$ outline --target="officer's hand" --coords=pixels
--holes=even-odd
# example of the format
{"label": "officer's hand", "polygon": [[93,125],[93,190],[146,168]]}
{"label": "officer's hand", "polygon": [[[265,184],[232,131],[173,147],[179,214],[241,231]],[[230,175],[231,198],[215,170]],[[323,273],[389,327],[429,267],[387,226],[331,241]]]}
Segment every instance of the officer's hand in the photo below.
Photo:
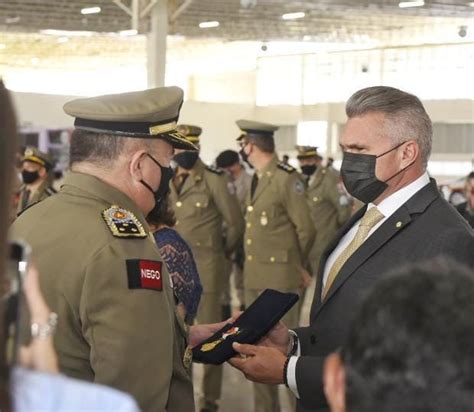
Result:
{"label": "officer's hand", "polygon": [[284,382],[283,377],[283,373],[286,357],[278,350],[274,348],[235,343],[234,341],[233,348],[241,355],[231,358],[228,362],[234,367],[242,371],[246,378],[249,380],[266,384],[280,384]]}
{"label": "officer's hand", "polygon": [[288,349],[290,341],[290,336],[288,328],[284,324],[284,323],[280,321],[258,342],[257,346],[264,347],[273,348],[278,350],[284,355],[288,354]]}
{"label": "officer's hand", "polygon": [[194,325],[190,327],[188,336],[189,342],[189,346],[194,347],[202,342],[207,339],[227,324],[234,322],[233,318],[217,323],[211,324],[206,324]]}

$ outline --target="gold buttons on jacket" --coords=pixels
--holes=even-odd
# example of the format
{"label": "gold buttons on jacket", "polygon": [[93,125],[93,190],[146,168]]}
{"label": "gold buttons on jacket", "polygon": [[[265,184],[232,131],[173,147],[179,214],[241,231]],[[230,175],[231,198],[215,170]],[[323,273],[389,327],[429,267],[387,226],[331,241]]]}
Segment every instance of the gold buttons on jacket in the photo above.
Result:
{"label": "gold buttons on jacket", "polygon": [[402,226],[402,222],[400,221],[399,220],[396,224],[396,227],[399,228]]}
{"label": "gold buttons on jacket", "polygon": [[176,204],[176,205],[178,208],[182,206],[182,202],[181,201],[177,201]]}
{"label": "gold buttons on jacket", "polygon": [[250,206],[247,206],[247,210],[248,212],[252,212],[254,209],[252,205],[248,205]]}
{"label": "gold buttons on jacket", "polygon": [[313,199],[314,202],[316,202],[320,199],[316,196],[314,196]]}
{"label": "gold buttons on jacket", "polygon": [[201,207],[201,203],[200,202],[196,202],[196,207],[200,208]]}
{"label": "gold buttons on jacket", "polygon": [[252,255],[248,255],[247,258],[248,261],[252,261],[253,260],[253,256]]}
{"label": "gold buttons on jacket", "polygon": [[247,222],[246,226],[247,228],[251,228],[252,224],[249,222]]}
{"label": "gold buttons on jacket", "polygon": [[251,245],[252,243],[252,239],[247,239],[246,243],[247,245]]}
{"label": "gold buttons on jacket", "polygon": [[274,263],[276,259],[274,259],[276,258],[272,256],[270,259],[270,262]]}

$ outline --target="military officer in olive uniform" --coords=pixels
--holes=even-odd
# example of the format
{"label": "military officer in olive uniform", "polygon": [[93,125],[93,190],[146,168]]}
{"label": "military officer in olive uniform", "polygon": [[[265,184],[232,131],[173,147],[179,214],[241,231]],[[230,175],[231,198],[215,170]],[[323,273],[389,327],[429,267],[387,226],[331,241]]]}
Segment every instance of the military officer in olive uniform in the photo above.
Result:
{"label": "military officer in olive uniform", "polygon": [[[269,124],[245,120],[240,120],[236,123],[243,133],[238,139],[241,147],[241,154],[244,159],[249,161],[256,171],[247,197],[246,204],[244,245],[246,258],[244,268],[245,300],[248,306],[265,288],[272,288],[286,292],[297,292],[300,286],[301,278],[315,235],[315,231],[305,196],[305,185],[300,175],[293,167],[279,162],[276,154],[273,134],[277,127]],[[255,411],[275,412],[279,410],[278,387],[259,384],[254,384]],[[290,327],[296,327],[298,323],[298,311],[295,306],[282,320]]]}
{"label": "military officer in olive uniform", "polygon": [[53,163],[50,156],[40,151],[34,147],[27,147],[24,152],[24,155],[22,159],[22,167],[21,171],[23,184],[20,190],[17,209],[17,213],[19,213],[30,205],[40,201],[56,193],[56,191],[50,184],[49,174],[53,167]]}
{"label": "military officer in olive uniform", "polygon": [[[203,287],[203,293],[197,315],[198,323],[213,323],[221,320],[221,298],[226,278],[225,273],[227,269],[226,256],[230,256],[238,244],[243,234],[243,218],[238,201],[228,177],[222,170],[205,165],[199,157],[198,151],[177,150],[173,160],[178,164],[171,186],[170,201],[177,219],[176,229],[187,242],[193,251]],[[222,366],[205,365],[203,382],[201,406],[202,410],[211,411],[217,410],[221,392],[222,374]],[[198,146],[201,128],[190,125],[179,125],[178,130],[190,142]],[[223,237],[223,227],[224,223],[226,228],[225,239]]]}
{"label": "military officer in olive uniform", "polygon": [[352,202],[351,197],[347,195],[339,189],[339,177],[338,173],[329,168],[322,167],[322,158],[317,152],[317,147],[297,147],[298,153],[297,158],[299,161],[301,170],[307,182],[307,188],[306,193],[311,214],[316,230],[316,238],[312,249],[310,253],[310,265],[313,273],[317,272],[321,255],[339,228],[347,221],[351,214],[352,206]]}
{"label": "military officer in olive uniform", "polygon": [[[193,345],[209,336],[221,325],[191,327],[188,335],[176,311],[169,275],[145,219],[145,215],[158,205],[169,187],[172,170],[169,166],[174,148],[196,149],[176,131],[176,124],[183,99],[183,91],[176,86],[129,93],[73,100],[64,106],[65,111],[76,118],[70,149],[71,173],[67,176],[59,193],[29,208],[12,225],[12,236],[31,244],[41,276],[40,285],[48,304],[60,317],[54,341],[62,372],[70,376],[111,386],[127,392],[135,397],[144,412],[177,411],[188,412],[194,410],[193,389],[188,370],[191,359],[186,348],[186,338]],[[46,329],[47,325],[40,325],[40,330]]]}

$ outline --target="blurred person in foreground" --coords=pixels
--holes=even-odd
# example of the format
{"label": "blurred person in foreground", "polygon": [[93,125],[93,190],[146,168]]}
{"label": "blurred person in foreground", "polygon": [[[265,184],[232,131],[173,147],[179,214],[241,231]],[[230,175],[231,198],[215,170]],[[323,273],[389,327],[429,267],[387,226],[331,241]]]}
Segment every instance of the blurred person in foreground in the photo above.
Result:
{"label": "blurred person in foreground", "polygon": [[41,276],[40,283],[48,305],[59,317],[54,342],[58,353],[60,370],[69,376],[110,386],[132,394],[143,411],[191,411],[194,407],[193,389],[188,370],[191,360],[189,347],[209,336],[223,325],[186,327],[176,312],[175,302],[168,272],[144,217],[154,208],[158,207],[168,189],[172,171],[169,165],[175,147],[194,149],[176,130],[176,124],[183,101],[183,91],[176,86],[141,91],[79,99],[66,103],[64,110],[76,119],[70,147],[71,169],[59,193],[32,206],[18,217],[12,226],[12,237],[26,241],[32,247]]}
{"label": "blurred person in foreground", "polygon": [[297,328],[292,333],[280,322],[259,345],[235,345],[235,349],[243,355],[250,355],[245,358],[235,357],[230,362],[242,371],[249,379],[265,383],[286,384],[298,398],[297,411],[328,411],[323,389],[323,366],[325,357],[337,349],[345,342],[355,314],[365,293],[376,281],[385,277],[390,270],[405,263],[431,259],[438,256],[449,257],[474,268],[474,234],[466,221],[441,197],[435,181],[429,178],[426,169],[432,146],[432,123],[420,100],[415,96],[391,87],[377,86],[359,90],[351,96],[346,105],[348,120],[339,141],[343,154],[341,173],[347,192],[367,205],[354,214],[339,231],[322,255],[310,316],[310,327]]}
{"label": "blurred person in foreground", "polygon": [[199,275],[192,251],[183,238],[173,228],[177,222],[173,211],[169,206],[169,193],[164,198],[159,208],[155,208],[147,215],[147,219],[161,255],[167,266],[172,282],[172,286],[176,297],[178,301],[178,312],[187,325],[192,325],[196,316],[203,288],[202,287]]}
{"label": "blurred person in foreground", "polygon": [[[30,264],[24,284],[24,290],[31,322],[39,333],[33,339],[29,346],[20,348],[20,362],[16,365],[7,364],[6,349],[8,343],[7,328],[3,323],[7,300],[2,297],[0,303],[0,409],[3,412],[28,412],[38,410],[49,412],[61,410],[111,410],[125,412],[135,412],[139,410],[135,402],[130,396],[113,389],[72,379],[59,374],[57,356],[53,346],[55,316],[45,302],[39,287],[38,273],[34,265]],[[8,200],[12,192],[14,173],[14,154],[17,143],[16,120],[10,97],[0,80],[0,251],[0,285],[4,286],[7,281],[6,275],[5,254],[8,249],[6,239],[10,204]]]}
{"label": "blurred person in foreground", "polygon": [[20,213],[29,206],[47,198],[58,192],[51,186],[51,178],[50,174],[53,167],[53,162],[50,156],[34,147],[26,147],[22,160],[21,167],[21,175],[23,184],[20,190],[17,209],[17,213]]}
{"label": "blurred person in foreground", "polygon": [[464,194],[466,198],[466,201],[456,206],[455,207],[458,211],[468,222],[473,229],[474,227],[474,171],[467,176],[464,189]]}
{"label": "blurred person in foreground", "polygon": [[324,389],[332,412],[444,412],[448,411],[463,412],[472,412],[474,403],[474,274],[472,270],[442,259],[437,259],[430,262],[401,268],[385,279],[377,283],[364,301],[352,325],[349,336],[340,353],[335,353],[326,358],[324,376]]}

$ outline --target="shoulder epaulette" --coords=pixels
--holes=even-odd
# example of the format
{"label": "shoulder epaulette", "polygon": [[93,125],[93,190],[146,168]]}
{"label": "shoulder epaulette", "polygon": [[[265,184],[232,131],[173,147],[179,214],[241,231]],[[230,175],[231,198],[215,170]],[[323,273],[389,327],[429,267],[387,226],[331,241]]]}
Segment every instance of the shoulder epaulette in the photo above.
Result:
{"label": "shoulder epaulette", "polygon": [[142,224],[132,212],[118,206],[114,205],[109,208],[102,211],[102,216],[114,237],[129,238],[146,238],[147,234]]}
{"label": "shoulder epaulette", "polygon": [[45,193],[49,196],[51,196],[57,193],[57,191],[52,187],[48,187],[45,189]]}
{"label": "shoulder epaulette", "polygon": [[212,166],[207,165],[205,168],[206,168],[206,170],[210,172],[219,175],[221,175],[225,172],[222,169]]}
{"label": "shoulder epaulette", "polygon": [[277,165],[278,168],[282,170],[283,170],[288,173],[292,173],[295,172],[296,169],[290,165],[280,162]]}

